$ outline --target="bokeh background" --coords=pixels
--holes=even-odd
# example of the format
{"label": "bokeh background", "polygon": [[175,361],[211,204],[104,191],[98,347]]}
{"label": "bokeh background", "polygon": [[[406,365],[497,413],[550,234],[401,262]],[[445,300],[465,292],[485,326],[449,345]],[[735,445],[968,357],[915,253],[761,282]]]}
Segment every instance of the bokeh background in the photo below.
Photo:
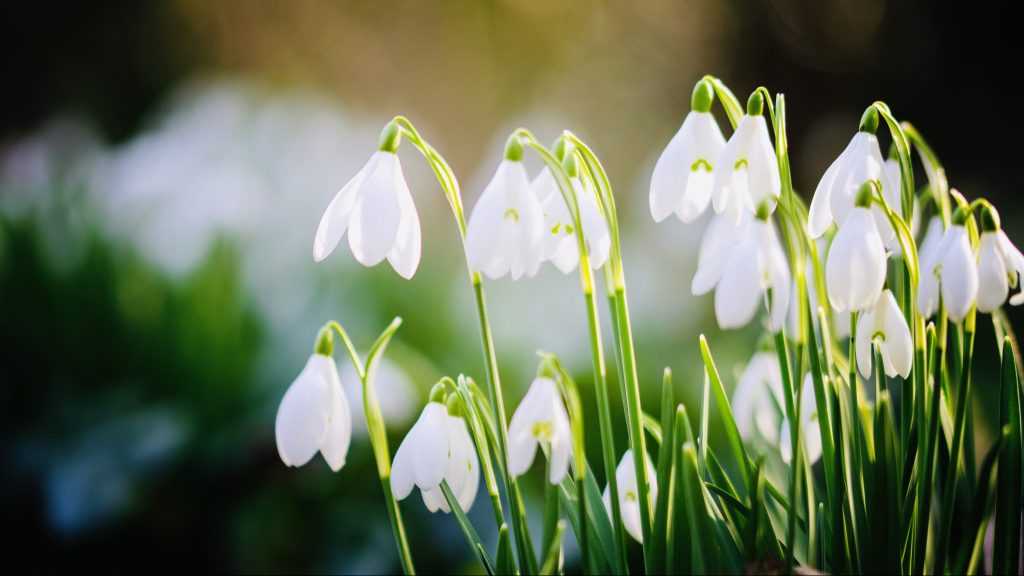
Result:
{"label": "bokeh background", "polygon": [[[359,422],[347,467],[334,475],[319,458],[302,469],[287,469],[277,457],[272,428],[277,404],[311,350],[317,328],[330,317],[341,321],[364,350],[396,314],[405,319],[379,382],[394,449],[439,375],[483,375],[473,307],[455,227],[431,172],[411,149],[401,152],[424,227],[424,259],[415,280],[404,282],[385,266],[367,270],[344,249],[315,265],[309,247],[321,213],[334,193],[374,151],[380,127],[395,114],[408,115],[455,169],[470,207],[498,162],[504,137],[521,124],[548,141],[568,127],[592,144],[607,168],[618,193],[642,381],[649,407],[656,401],[662,368],[674,368],[678,398],[696,407],[701,373],[696,335],[706,332],[730,387],[759,340],[757,326],[724,334],[715,326],[710,298],[693,298],[688,289],[703,223],[653,225],[646,205],[650,174],[658,155],[687,112],[693,83],[706,72],[722,77],[742,99],[759,84],[787,94],[794,182],[805,198],[849,139],[864,108],[878,98],[918,127],[938,150],[954,187],[995,201],[1011,238],[1022,241],[1020,97],[1009,89],[1021,51],[1016,23],[1007,13],[919,1],[851,0],[569,2],[565,0],[368,2],[278,1],[44,2],[0,4],[0,110],[0,508],[12,532],[5,540],[4,566],[33,571],[78,569],[261,572],[393,572],[399,569],[364,429]],[[487,283],[502,371],[513,406],[535,370],[537,348],[559,353],[584,386],[588,408],[593,409],[584,312],[576,278],[547,267],[535,280]],[[415,496],[403,505],[420,569],[461,573],[471,567],[469,550],[451,517],[428,514]],[[985,320],[978,335],[976,419],[979,445],[987,445],[996,350]],[[482,495],[472,513],[485,540],[495,537]],[[351,370],[343,378],[356,407],[360,405]],[[541,487],[540,471],[525,480],[532,494]],[[1024,315],[1009,311],[1019,331]]]}

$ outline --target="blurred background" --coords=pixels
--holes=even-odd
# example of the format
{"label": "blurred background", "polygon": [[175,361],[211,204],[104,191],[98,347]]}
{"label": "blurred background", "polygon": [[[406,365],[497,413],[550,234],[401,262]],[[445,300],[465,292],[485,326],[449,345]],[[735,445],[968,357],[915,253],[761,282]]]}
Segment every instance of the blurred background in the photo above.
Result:
{"label": "blurred background", "polygon": [[[729,388],[758,343],[758,326],[725,334],[716,328],[710,298],[692,298],[688,290],[703,222],[652,224],[646,199],[653,164],[687,112],[693,83],[707,72],[721,77],[743,100],[758,84],[787,95],[790,143],[796,188],[808,199],[821,175],[853,134],[863,108],[880,98],[923,131],[946,165],[950,182],[969,197],[988,196],[999,208],[1010,237],[1024,243],[1019,177],[1022,119],[1007,69],[1022,55],[1014,20],[976,10],[917,1],[849,0],[573,2],[562,0],[396,2],[392,1],[22,2],[0,4],[0,61],[8,84],[0,93],[0,457],[0,507],[14,532],[5,545],[5,565],[16,570],[47,571],[96,567],[114,570],[367,573],[399,570],[364,427],[359,421],[346,468],[334,475],[320,458],[300,469],[285,468],[276,452],[272,425],[279,400],[308,357],[318,327],[329,318],[341,321],[364,351],[396,314],[405,319],[379,382],[394,450],[437,377],[465,373],[484,380],[475,316],[455,225],[433,176],[411,148],[401,153],[423,224],[424,259],[414,280],[404,282],[386,266],[365,270],[343,246],[325,262],[314,265],[310,246],[320,215],[334,193],[374,152],[380,127],[395,114],[406,114],[455,168],[469,208],[491,175],[507,134],[522,124],[548,142],[567,127],[590,143],[607,167],[618,195],[642,383],[649,407],[656,403],[662,367],[674,368],[678,398],[695,408],[702,373],[696,335],[706,332]],[[585,317],[576,277],[546,266],[535,280],[487,283],[503,379],[514,407],[536,369],[535,349],[559,353],[583,386],[588,410],[593,406]],[[452,517],[428,514],[416,495],[403,504],[418,566],[427,571],[463,572],[471,568],[471,555]],[[986,318],[978,331],[976,420],[979,446],[988,446],[997,353]],[[486,541],[495,537],[482,494],[471,514]],[[342,373],[354,407],[360,405],[353,372]],[[544,474],[535,470],[524,483],[536,498]],[[1008,312],[1019,332],[1024,315]],[[712,443],[724,440],[712,421]]]}

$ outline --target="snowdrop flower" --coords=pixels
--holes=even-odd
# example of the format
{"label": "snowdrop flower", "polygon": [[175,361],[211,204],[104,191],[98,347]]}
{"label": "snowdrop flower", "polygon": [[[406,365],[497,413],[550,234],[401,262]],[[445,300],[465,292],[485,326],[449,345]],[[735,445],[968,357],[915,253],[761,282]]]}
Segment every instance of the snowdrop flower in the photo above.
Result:
{"label": "snowdrop flower", "polygon": [[539,202],[531,191],[529,178],[522,162],[522,147],[513,135],[506,147],[505,158],[501,163],[492,179],[482,193],[469,219],[466,240],[466,252],[470,269],[481,272],[490,278],[497,279],[511,273],[512,279],[516,280],[524,274],[531,277],[536,274],[541,262],[543,218]]}
{"label": "snowdrop flower", "polygon": [[919,311],[927,319],[936,313],[939,303],[939,294],[938,283],[930,280],[935,266],[939,248],[945,233],[942,220],[939,216],[933,216],[930,221],[924,237],[918,250],[920,273],[919,285],[917,298]]}
{"label": "snowdrop flower", "polygon": [[910,330],[892,292],[887,289],[881,295],[874,306],[869,308],[859,316],[856,328],[856,346],[857,364],[863,377],[870,380],[872,376],[873,342],[879,342],[884,370],[887,376],[893,377],[898,374],[905,379],[909,376],[913,361],[913,344]]}
{"label": "snowdrop flower", "polygon": [[790,295],[791,278],[784,252],[768,217],[768,209],[762,204],[759,214],[732,233],[722,223],[714,223],[708,234],[715,234],[708,242],[707,253],[693,280],[691,288],[694,295],[701,295],[715,288],[715,312],[720,327],[726,329],[742,327],[753,318],[767,290],[771,289],[770,327],[773,332],[781,330],[785,321]]}
{"label": "snowdrop flower", "polygon": [[386,257],[398,274],[407,279],[413,276],[419,264],[421,253],[421,230],[418,215],[396,153],[399,133],[396,125],[389,123],[382,134],[380,146],[367,163],[336,195],[323,214],[314,239],[313,255],[316,261],[322,261],[334,250],[347,230],[350,248],[357,261],[366,266],[375,266]]}
{"label": "snowdrop flower", "polygon": [[[873,106],[865,111],[858,131],[847,147],[825,172],[814,193],[808,215],[808,231],[813,238],[820,237],[834,220],[841,227],[854,206],[859,187],[866,181],[878,180],[881,184],[882,193],[889,207],[898,212],[900,207],[900,184],[898,164],[895,175],[886,166],[886,162],[882,157],[875,133],[878,125],[878,114]],[[873,211],[879,232],[887,245],[894,239],[894,232],[881,206],[875,206]]]}
{"label": "snowdrop flower", "polygon": [[318,337],[317,351],[311,356],[302,372],[289,387],[282,400],[276,416],[275,433],[279,455],[286,465],[297,467],[305,465],[319,451],[333,471],[339,471],[344,466],[351,438],[352,419],[347,398],[341,386],[337,368],[331,355],[330,333]]}
{"label": "snowdrop flower", "polygon": [[[805,455],[810,463],[814,463],[820,458],[822,453],[821,434],[817,411],[816,396],[812,376],[809,372],[805,378],[801,392],[800,411],[800,434],[804,441]],[[787,465],[792,459],[792,444],[789,420],[784,417],[779,434],[779,446],[782,459]]]}
{"label": "snowdrop flower", "polygon": [[755,92],[748,101],[747,112],[740,120],[718,159],[712,190],[713,207],[716,213],[727,213],[734,225],[738,224],[744,211],[755,212],[762,204],[767,204],[769,212],[773,210],[781,191],[781,179],[766,120],[763,114],[763,97]]}
{"label": "snowdrop flower", "polygon": [[446,407],[438,402],[428,402],[417,421],[403,440],[396,453],[392,467],[391,486],[394,496],[399,500],[406,498],[411,492],[414,485],[419,487],[422,493],[437,489],[445,478],[449,465],[449,451],[450,447],[449,434],[448,415]]}
{"label": "snowdrop flower", "polygon": [[[478,457],[465,420],[461,417],[448,414],[447,418],[449,447],[449,458],[444,478],[463,511],[468,511],[472,506],[478,491],[480,471]],[[421,490],[423,501],[430,512],[435,512],[439,509],[446,513],[452,512],[439,485],[433,489]]]}
{"label": "snowdrop flower", "polygon": [[886,275],[886,251],[871,213],[867,207],[870,203],[871,188],[865,183],[859,193],[858,203],[849,213],[833,239],[826,262],[826,286],[829,299],[834,309],[839,312],[865,310],[874,304],[882,290]]}
{"label": "snowdrop flower", "polygon": [[650,191],[650,209],[655,222],[660,222],[673,213],[683,222],[691,222],[703,213],[709,204],[716,173],[715,166],[726,144],[723,135],[710,111],[714,97],[714,92],[707,80],[701,80],[695,87],[692,98],[691,112],[687,115],[681,127],[659,158],[653,172]]}
{"label": "snowdrop flower", "polygon": [[[579,262],[579,250],[572,219],[564,198],[549,169],[545,167],[530,186],[539,201],[543,218],[543,239],[541,253],[541,261],[550,261],[562,272],[567,274],[575,270]],[[578,175],[578,167],[576,159],[570,156],[565,163],[577,201],[591,268],[597,270],[607,262],[611,247],[611,237],[608,226],[601,213],[596,195],[592,187],[584,183]]]}
{"label": "snowdrop flower", "polygon": [[954,213],[952,225],[945,231],[939,244],[933,253],[929,254],[927,265],[922,267],[918,290],[919,311],[926,317],[930,317],[937,310],[940,293],[950,320],[956,323],[962,322],[972,307],[979,290],[979,274],[975,256],[965,224],[968,215],[959,207]]}
{"label": "snowdrop flower", "polygon": [[[631,450],[627,450],[616,469],[616,477],[620,512],[623,525],[630,536],[642,544],[642,525],[637,478],[633,454]],[[648,455],[645,459],[650,487],[650,495],[652,504],[656,503],[658,494],[656,471]],[[606,487],[602,497],[607,511],[611,516],[611,497],[609,487]]]}
{"label": "snowdrop flower", "polygon": [[784,408],[784,395],[779,362],[776,353],[762,351],[754,354],[744,371],[733,393],[731,403],[735,420],[742,439],[749,443],[759,437],[774,447],[779,441],[779,429]]}
{"label": "snowdrop flower", "polygon": [[[1012,243],[1001,229],[998,213],[990,206],[983,206],[981,215],[982,231],[979,244],[978,263],[979,287],[977,297],[977,307],[980,312],[990,313],[999,308],[1006,300],[1011,287],[1016,288],[1019,284],[1020,275],[1024,272],[1024,256]],[[1011,304],[1018,305],[1024,302],[1024,292],[1019,292],[1010,299]]]}
{"label": "snowdrop flower", "polygon": [[547,447],[551,461],[549,469],[549,482],[558,485],[564,478],[568,470],[570,456],[572,452],[572,438],[569,418],[556,384],[552,379],[544,377],[536,377],[511,419],[508,433],[509,473],[516,477],[525,473],[532,465],[538,445],[543,444]]}

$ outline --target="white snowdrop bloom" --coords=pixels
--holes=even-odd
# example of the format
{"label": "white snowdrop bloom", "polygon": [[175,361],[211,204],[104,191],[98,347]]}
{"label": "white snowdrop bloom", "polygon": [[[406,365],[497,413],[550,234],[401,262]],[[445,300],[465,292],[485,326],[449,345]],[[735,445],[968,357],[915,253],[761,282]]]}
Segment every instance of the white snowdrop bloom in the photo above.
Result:
{"label": "white snowdrop bloom", "polygon": [[874,306],[867,309],[859,317],[856,328],[856,348],[857,362],[861,375],[868,380],[872,379],[873,348],[872,344],[877,341],[880,345],[881,354],[885,374],[890,377],[898,375],[905,379],[909,376],[913,362],[913,343],[910,330],[892,292],[886,288],[878,299]]}
{"label": "white snowdrop bloom", "polygon": [[[983,206],[981,217],[982,232],[980,238],[978,254],[978,265],[979,285],[977,297],[978,310],[985,313],[990,313],[996,310],[1006,301],[1010,288],[1018,287],[1021,275],[1024,271],[1024,256],[1009,239],[1001,227],[998,215],[993,208]],[[1019,292],[1010,299],[1011,304],[1018,305],[1024,302],[1024,293]]]}
{"label": "white snowdrop bloom", "polygon": [[[467,512],[471,509],[478,491],[480,473],[478,456],[467,425],[463,417],[447,415],[449,447],[449,458],[444,478],[463,511]],[[421,490],[423,501],[430,512],[435,512],[439,509],[449,514],[451,510],[439,484],[433,489]]]}
{"label": "white snowdrop bloom", "polygon": [[956,323],[962,322],[974,304],[979,288],[979,273],[975,255],[970,242],[968,231],[963,224],[963,220],[954,215],[954,222],[944,233],[941,241],[926,266],[922,266],[918,290],[919,311],[926,317],[932,316],[937,308],[940,294],[949,318]]}
{"label": "white snowdrop bloom", "polygon": [[917,297],[918,309],[925,318],[929,318],[937,311],[939,303],[939,293],[938,282],[930,280],[940,245],[944,236],[943,220],[937,216],[933,216],[929,222],[925,235],[918,249],[918,255],[920,274],[919,285]]}
{"label": "white snowdrop bloom", "polygon": [[[567,274],[575,270],[579,262],[579,252],[574,225],[564,198],[548,168],[546,166],[531,185],[534,195],[538,198],[543,216],[543,239],[541,253],[541,261],[550,261],[562,272]],[[575,194],[592,269],[597,270],[607,262],[611,247],[611,236],[608,226],[601,213],[593,187],[583,182],[578,176],[572,176],[570,181]]]}
{"label": "white snowdrop bloom", "polygon": [[276,416],[275,429],[277,448],[282,461],[289,466],[299,467],[309,462],[319,450],[333,471],[338,471],[344,466],[351,438],[352,420],[348,401],[341,386],[336,365],[331,357],[314,352],[301,373],[289,387],[282,400]]}
{"label": "white snowdrop bloom", "polygon": [[[821,456],[822,452],[821,433],[817,410],[816,396],[812,376],[809,372],[805,378],[801,392],[800,409],[800,434],[804,442],[805,455],[809,463],[815,463]],[[786,464],[790,463],[792,459],[792,444],[790,426],[788,418],[783,418],[779,434],[779,445],[781,457]]]}
{"label": "white snowdrop bloom", "polygon": [[517,279],[524,274],[531,277],[536,274],[541,262],[542,250],[543,217],[539,203],[531,188],[525,167],[520,160],[504,159],[492,179],[480,196],[469,218],[466,240],[466,252],[470,268],[480,272],[493,279],[497,279],[511,273],[512,279]]}
{"label": "white snowdrop bloom", "polygon": [[784,410],[784,395],[779,362],[776,353],[762,351],[754,354],[741,376],[732,396],[731,402],[734,418],[742,439],[749,443],[759,438],[774,446],[779,442],[779,428]]}
{"label": "white snowdrop bloom", "polygon": [[865,310],[874,304],[882,290],[886,275],[886,251],[871,213],[867,208],[857,206],[852,209],[834,237],[826,262],[826,288],[832,307],[839,312]]}
{"label": "white snowdrop bloom", "polygon": [[365,266],[375,266],[386,257],[398,274],[407,279],[413,276],[419,264],[421,253],[421,231],[419,218],[398,157],[393,151],[378,150],[357,174],[343,186],[325,210],[315,235],[313,253],[315,261],[322,261],[335,249],[343,235],[348,232],[349,246],[356,259]]}
{"label": "white snowdrop bloom", "polygon": [[743,116],[738,123],[735,131],[726,144],[716,163],[712,188],[712,199],[715,212],[726,213],[734,224],[739,223],[743,211],[753,212],[765,202],[769,207],[769,211],[773,210],[781,191],[781,180],[775,152],[770,137],[766,120],[763,114],[763,102],[756,93],[748,104],[748,114]]}
{"label": "white snowdrop bloom", "polygon": [[[630,536],[642,544],[642,525],[638,485],[634,460],[632,450],[627,450],[616,468],[616,476],[620,513],[623,525]],[[649,456],[645,458],[650,489],[650,499],[652,506],[656,505],[658,494],[658,488],[655,469]],[[602,496],[607,512],[611,516],[611,499],[610,490],[607,486]]]}
{"label": "white snowdrop bloom", "polygon": [[549,470],[549,482],[558,485],[564,478],[568,470],[570,457],[572,452],[572,436],[568,415],[561,396],[554,381],[550,378],[538,377],[533,380],[529,389],[513,415],[509,424],[508,435],[509,473],[516,477],[525,473],[532,465],[538,446],[542,444],[546,445],[551,459]]}
{"label": "white snowdrop bloom", "polygon": [[391,474],[391,488],[394,495],[398,500],[402,500],[410,494],[414,485],[419,487],[422,493],[437,489],[448,472],[450,447],[448,415],[446,407],[438,402],[428,402],[417,421],[403,440],[394,457]]}
{"label": "white snowdrop bloom", "polygon": [[719,326],[724,329],[743,327],[752,319],[763,300],[764,293],[771,288],[770,316],[769,323],[772,331],[777,332],[783,327],[790,298],[791,278],[785,255],[772,225],[767,220],[767,214],[762,214],[732,232],[727,228],[728,223],[714,222],[707,233],[710,237],[701,248],[704,258],[693,280],[691,288],[694,295],[701,295],[715,287],[715,311]]}
{"label": "white snowdrop bloom", "polygon": [[659,158],[652,174],[650,193],[650,209],[655,222],[660,222],[673,213],[683,222],[692,222],[705,211],[710,201],[716,173],[716,165],[726,145],[726,141],[710,110],[713,99],[713,90],[703,79],[694,90],[692,109],[677,132]]}

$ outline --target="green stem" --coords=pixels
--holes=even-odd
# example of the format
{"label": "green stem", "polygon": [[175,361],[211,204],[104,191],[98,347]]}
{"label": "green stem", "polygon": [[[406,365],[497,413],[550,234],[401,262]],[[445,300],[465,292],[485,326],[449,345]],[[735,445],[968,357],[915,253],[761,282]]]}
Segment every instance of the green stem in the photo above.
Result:
{"label": "green stem", "polygon": [[786,560],[785,572],[791,574],[794,562],[794,546],[796,534],[797,516],[797,502],[800,480],[800,452],[799,433],[800,435],[798,404],[794,399],[798,397],[793,385],[792,375],[790,371],[790,360],[784,332],[780,330],[774,337],[785,398],[784,408],[789,422],[791,445],[791,467],[788,521],[788,527],[786,535]]}

